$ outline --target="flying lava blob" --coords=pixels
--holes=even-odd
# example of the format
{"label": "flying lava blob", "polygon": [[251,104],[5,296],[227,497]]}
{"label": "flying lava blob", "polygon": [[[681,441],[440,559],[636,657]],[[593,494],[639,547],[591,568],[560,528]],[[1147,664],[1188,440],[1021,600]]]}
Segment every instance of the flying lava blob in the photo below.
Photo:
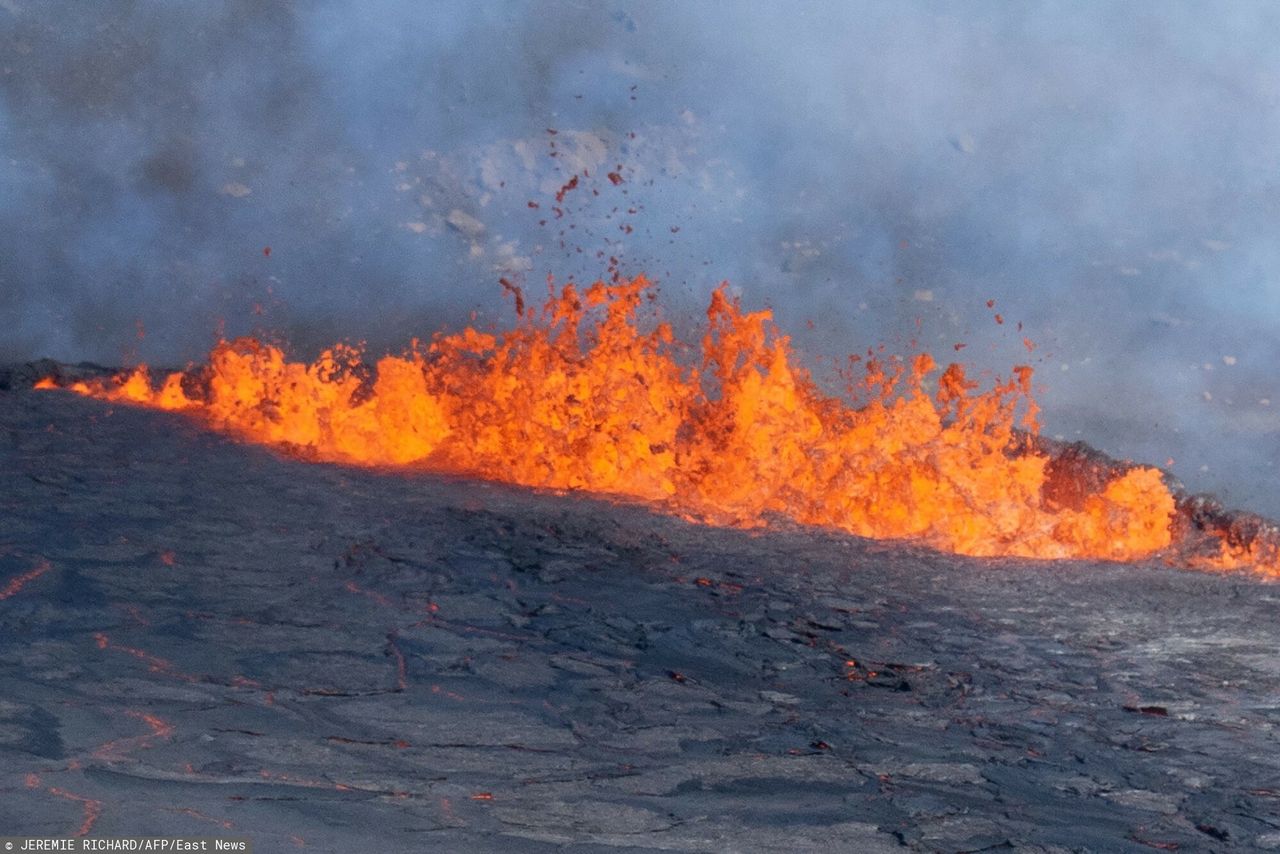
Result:
{"label": "flying lava blob", "polygon": [[[309,364],[289,361],[279,348],[248,338],[219,343],[206,365],[153,382],[145,365],[116,380],[73,384],[73,390],[96,397],[194,413],[246,440],[291,447],[310,459],[376,466],[415,466],[468,473],[517,484],[643,499],[711,523],[756,527],[778,517],[881,539],[910,539],[963,555],[1136,560],[1168,553],[1176,538],[1176,498],[1156,468],[1120,467],[1094,489],[1067,502],[1052,500],[1050,456],[1037,441],[1030,367],[1016,366],[1008,380],[981,391],[957,363],[941,369],[924,353],[910,360],[867,358],[851,400],[824,394],[801,366],[767,311],[746,312],[724,286],[713,292],[700,348],[675,339],[669,324],[637,319],[650,285],[643,278],[554,291],[540,311],[518,306],[518,322],[498,335],[467,328],[378,360],[372,371],[352,347],[334,347]],[[1244,552],[1223,542],[1220,554],[1197,558],[1193,565],[1222,569],[1251,563],[1274,575],[1280,567],[1273,553]]]}

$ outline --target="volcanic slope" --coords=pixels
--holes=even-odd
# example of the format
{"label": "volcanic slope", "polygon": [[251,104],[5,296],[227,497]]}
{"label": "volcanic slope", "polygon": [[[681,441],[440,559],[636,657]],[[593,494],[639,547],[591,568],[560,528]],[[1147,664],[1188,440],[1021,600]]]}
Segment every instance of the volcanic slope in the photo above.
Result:
{"label": "volcanic slope", "polygon": [[435,476],[309,464],[208,432],[186,418],[55,392],[4,391],[0,404],[0,829],[26,835],[215,835],[249,837],[258,850],[689,851],[1107,851],[1280,849],[1280,625],[1277,588],[1251,575],[1184,572],[1157,565],[969,559],[798,528],[757,533],[698,526],[632,506]]}

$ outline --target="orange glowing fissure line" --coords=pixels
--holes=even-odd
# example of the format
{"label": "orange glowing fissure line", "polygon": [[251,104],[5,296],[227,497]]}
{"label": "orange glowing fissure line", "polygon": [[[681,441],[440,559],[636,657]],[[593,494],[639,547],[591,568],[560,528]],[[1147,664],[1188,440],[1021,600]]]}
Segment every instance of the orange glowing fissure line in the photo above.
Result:
{"label": "orange glowing fissure line", "polygon": [[[636,317],[649,285],[642,275],[629,282],[565,288],[504,333],[488,334],[470,328],[380,359],[372,376],[353,347],[335,346],[310,364],[287,361],[281,349],[247,338],[221,342],[205,367],[168,375],[156,387],[144,365],[118,380],[75,383],[72,390],[91,396],[192,413],[249,441],[294,447],[313,460],[462,471],[512,483],[657,501],[673,512],[718,524],[759,527],[772,515],[874,538],[918,540],[945,551],[969,555],[1132,560],[1151,557],[1171,547],[1175,499],[1156,468],[1130,467],[1072,508],[1054,506],[1043,498],[1049,458],[1028,441],[1037,429],[1029,366],[1015,366],[1010,379],[981,392],[956,363],[940,371],[931,357],[865,360],[856,392],[861,406],[824,394],[801,367],[767,311],[745,312],[724,286],[713,292],[698,366],[684,366],[675,354],[687,351],[666,323],[640,324]],[[1225,545],[1219,567],[1255,557],[1228,554]]]}
{"label": "orange glowing fissure line", "polygon": [[[85,837],[90,833],[102,812],[103,805],[101,801],[77,794],[55,786],[43,787],[51,795],[76,802],[82,805],[84,816],[82,823],[72,835],[76,837]],[[30,772],[25,778],[26,787],[30,789],[42,788],[43,784],[39,776]]]}
{"label": "orange glowing fissure line", "polygon": [[0,601],[10,598],[21,592],[26,585],[43,575],[53,568],[51,562],[41,559],[35,568],[9,581],[0,591]]}

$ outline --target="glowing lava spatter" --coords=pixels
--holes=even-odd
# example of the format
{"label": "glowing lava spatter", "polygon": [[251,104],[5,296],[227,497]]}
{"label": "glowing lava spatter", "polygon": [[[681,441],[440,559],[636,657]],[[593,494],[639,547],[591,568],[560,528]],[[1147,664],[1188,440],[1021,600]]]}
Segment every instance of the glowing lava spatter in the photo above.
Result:
{"label": "glowing lava spatter", "polygon": [[1171,546],[1175,498],[1156,469],[1137,467],[1116,472],[1102,487],[1067,506],[1045,497],[1049,457],[1030,440],[1036,429],[1030,367],[1016,366],[1011,379],[981,392],[956,363],[940,371],[927,354],[910,361],[867,359],[856,405],[822,393],[801,367],[767,311],[744,312],[723,286],[713,294],[698,365],[676,358],[687,351],[665,323],[641,325],[636,316],[649,284],[640,276],[633,281],[564,289],[500,335],[467,329],[379,360],[371,373],[353,348],[335,347],[310,364],[288,361],[280,349],[249,338],[219,343],[205,368],[171,374],[155,387],[145,366],[114,382],[78,383],[71,387],[85,394],[170,410],[190,410],[246,439],[301,449],[309,458],[377,466],[410,465],[467,472],[529,486],[579,490],[651,500],[708,522],[753,526],[777,516],[876,538],[908,538],[961,554],[1130,560],[1152,556]]}

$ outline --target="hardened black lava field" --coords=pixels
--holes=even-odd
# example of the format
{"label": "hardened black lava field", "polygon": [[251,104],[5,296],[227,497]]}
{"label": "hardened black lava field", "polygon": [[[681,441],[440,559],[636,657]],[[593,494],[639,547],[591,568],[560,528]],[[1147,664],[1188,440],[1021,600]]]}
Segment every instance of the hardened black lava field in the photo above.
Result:
{"label": "hardened black lava field", "polygon": [[59,392],[0,391],[0,828],[27,835],[223,834],[250,837],[258,850],[695,851],[1107,851],[1280,849],[1280,626],[1277,587],[1248,574],[1206,574],[1147,564],[974,559],[788,526],[762,533],[695,525],[634,506],[453,478],[311,464],[214,434],[183,418]]}

